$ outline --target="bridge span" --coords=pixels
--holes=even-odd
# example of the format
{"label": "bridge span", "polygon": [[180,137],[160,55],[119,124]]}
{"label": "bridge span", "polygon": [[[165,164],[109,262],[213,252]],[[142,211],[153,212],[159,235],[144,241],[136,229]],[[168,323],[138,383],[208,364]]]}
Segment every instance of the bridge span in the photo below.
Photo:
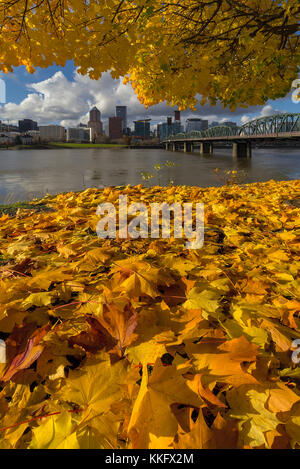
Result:
{"label": "bridge span", "polygon": [[274,141],[300,141],[300,113],[286,114],[288,113],[264,117],[255,119],[244,124],[243,126],[234,128],[225,125],[212,127],[203,131],[193,131],[189,133],[180,133],[175,135],[171,135],[163,141],[165,145],[166,150],[192,152],[195,147],[200,147],[200,153],[205,154],[213,154],[213,142],[228,142],[232,143],[232,155],[234,158],[239,157],[251,157],[251,143]]}

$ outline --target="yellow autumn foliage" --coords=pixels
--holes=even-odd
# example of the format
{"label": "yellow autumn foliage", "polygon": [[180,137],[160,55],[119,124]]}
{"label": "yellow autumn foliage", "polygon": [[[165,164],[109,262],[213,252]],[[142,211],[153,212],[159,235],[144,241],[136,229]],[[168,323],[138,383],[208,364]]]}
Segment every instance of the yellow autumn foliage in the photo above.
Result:
{"label": "yellow autumn foliage", "polygon": [[[32,204],[45,204],[45,210],[21,209],[13,216],[3,214],[0,220],[0,338],[6,342],[7,363],[0,366],[0,448],[64,448],[170,448],[300,448],[300,367],[292,361],[292,341],[299,337],[299,240],[300,222],[299,211],[300,181],[271,182],[225,186],[219,188],[126,186],[48,196]],[[187,250],[183,239],[99,239],[95,233],[97,205],[108,200],[117,204],[121,194],[126,194],[130,203],[142,200],[146,203],[163,201],[202,202],[205,206],[205,241],[202,249]]]}
{"label": "yellow autumn foliage", "polygon": [[103,72],[110,71],[113,78],[125,77],[125,82],[131,83],[140,100],[146,107],[165,101],[181,108],[194,107],[200,94],[201,104],[218,102],[233,109],[238,105],[245,106],[263,104],[269,98],[274,99],[286,95],[298,73],[299,61],[299,0],[191,0],[167,2],[159,0],[41,0],[37,3],[33,0],[0,0],[0,70],[7,72],[23,64],[31,74],[38,67],[47,67],[54,64],[62,66],[69,60],[73,60],[78,72],[98,80]]}

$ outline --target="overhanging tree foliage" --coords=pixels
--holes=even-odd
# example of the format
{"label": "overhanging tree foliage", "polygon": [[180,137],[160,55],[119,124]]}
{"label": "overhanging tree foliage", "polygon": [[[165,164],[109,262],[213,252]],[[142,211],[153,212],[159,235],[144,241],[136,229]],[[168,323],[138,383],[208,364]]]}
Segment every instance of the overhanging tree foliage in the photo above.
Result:
{"label": "overhanging tree foliage", "polygon": [[131,82],[141,102],[148,106],[165,100],[182,108],[195,105],[197,93],[202,96],[201,104],[209,101],[212,105],[218,100],[233,109],[238,105],[248,105],[263,104],[268,98],[275,99],[285,95],[289,90],[293,79],[297,77],[299,58],[299,23],[300,9],[298,0],[188,0],[182,1],[134,0],[9,0],[0,2],[0,70],[12,71],[14,66],[25,65],[31,73],[37,67],[46,67],[52,64],[63,65],[72,58],[80,73],[87,74],[97,80],[104,71],[110,70],[113,77],[125,76],[125,82]]}

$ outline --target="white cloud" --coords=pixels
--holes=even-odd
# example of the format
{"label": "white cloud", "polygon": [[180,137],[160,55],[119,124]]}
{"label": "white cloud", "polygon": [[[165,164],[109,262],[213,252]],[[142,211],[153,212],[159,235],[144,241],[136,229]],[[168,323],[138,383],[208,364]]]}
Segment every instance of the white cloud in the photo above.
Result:
{"label": "white cloud", "polygon": [[[99,108],[105,125],[109,116],[115,115],[115,105],[127,105],[128,115],[128,123],[131,124],[133,120],[146,117],[151,118],[153,124],[166,120],[166,116],[174,116],[174,110],[162,103],[147,109],[140,103],[130,85],[123,85],[122,79],[114,80],[108,72],[104,73],[100,80],[92,80],[87,76],[83,76],[74,71],[73,80],[68,80],[61,70],[46,80],[26,85],[30,93],[20,104],[8,103],[0,107],[1,117],[4,121],[8,119],[12,122],[16,122],[20,119],[29,118],[36,120],[38,124],[59,123],[65,126],[73,126],[81,122],[87,122],[89,109],[95,105]],[[219,120],[234,120],[244,113],[244,109],[239,108],[233,113],[219,105],[212,107],[208,105],[202,106],[198,105],[196,112],[186,111],[182,113],[182,120],[191,117],[199,117],[207,119],[211,122]],[[265,106],[261,111],[261,106],[253,106],[247,110],[251,113],[258,112],[269,112],[270,106]],[[242,122],[246,116],[241,116]]]}
{"label": "white cloud", "polygon": [[247,115],[243,115],[241,118],[241,124],[244,124],[252,119],[252,118]]}
{"label": "white cloud", "polygon": [[259,113],[255,113],[250,116],[248,114],[244,114],[241,118],[240,124],[247,124],[245,123],[261,117],[267,117],[272,116],[275,114],[280,114],[285,112],[287,111],[281,111],[278,109],[274,109],[270,104],[266,104],[260,111]]}
{"label": "white cloud", "polygon": [[260,117],[267,117],[276,114],[282,113],[282,111],[275,109],[270,105],[265,105],[262,109],[260,115]]}
{"label": "white cloud", "polygon": [[274,108],[270,105],[266,105],[261,108],[260,113],[256,113],[256,114],[251,116],[247,115],[243,115],[241,118],[241,124],[244,124],[252,120],[262,117],[267,117],[273,115],[282,113],[287,111],[282,111]]}

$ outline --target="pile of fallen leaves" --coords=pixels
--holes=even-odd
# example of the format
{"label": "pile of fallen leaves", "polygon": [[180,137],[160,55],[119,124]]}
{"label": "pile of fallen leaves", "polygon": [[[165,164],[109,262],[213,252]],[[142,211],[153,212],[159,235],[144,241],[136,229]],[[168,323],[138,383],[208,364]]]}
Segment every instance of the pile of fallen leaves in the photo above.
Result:
{"label": "pile of fallen leaves", "polygon": [[[46,204],[49,210],[20,209],[15,216],[2,215],[0,227],[0,338],[6,342],[7,364],[0,364],[0,448],[283,448],[300,447],[300,367],[292,361],[292,341],[299,337],[299,235],[300,225],[299,210],[300,182],[270,182],[247,185],[205,189],[194,187],[145,188],[141,186],[97,189],[45,198],[37,203]],[[202,250],[186,250],[184,239],[99,239],[94,231],[97,223],[96,206],[102,202],[117,202],[120,194],[127,194],[128,202],[203,202],[205,206],[205,241]]]}

